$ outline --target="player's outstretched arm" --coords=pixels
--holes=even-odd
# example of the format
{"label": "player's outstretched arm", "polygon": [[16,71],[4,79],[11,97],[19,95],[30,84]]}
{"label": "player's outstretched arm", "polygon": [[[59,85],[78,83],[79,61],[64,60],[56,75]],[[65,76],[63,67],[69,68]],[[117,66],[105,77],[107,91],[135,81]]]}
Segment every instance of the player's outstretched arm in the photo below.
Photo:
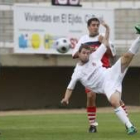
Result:
{"label": "player's outstretched arm", "polygon": [[106,31],[105,30],[105,35],[103,39],[103,42],[101,42],[105,44],[108,49],[109,47],[109,42],[110,30],[109,26],[106,22],[102,20],[101,24],[105,27]]}
{"label": "player's outstretched arm", "polygon": [[107,45],[108,43],[107,48],[106,54],[107,52],[108,56],[113,57],[111,58],[115,57],[116,53],[116,51],[113,44],[109,41],[110,33],[110,28],[108,24],[106,23],[104,22],[106,21],[101,20],[100,23],[103,24],[101,25],[105,27],[106,31],[105,30],[105,35],[104,36],[100,35],[98,39],[100,43],[101,42],[102,43],[104,38],[107,39],[108,42]]}
{"label": "player's outstretched arm", "polygon": [[72,94],[72,91],[74,90],[68,89],[67,89],[65,93],[65,95],[63,99],[61,100],[61,104],[69,105],[67,104],[69,104],[69,100]]}
{"label": "player's outstretched arm", "polygon": [[101,60],[106,51],[107,52],[109,49],[110,51],[109,42],[110,29],[108,25],[109,24],[106,24],[103,20],[101,23],[106,29],[104,38],[101,34],[98,39],[100,43],[101,42],[102,43],[98,49],[94,52],[94,55],[98,56],[98,59]]}

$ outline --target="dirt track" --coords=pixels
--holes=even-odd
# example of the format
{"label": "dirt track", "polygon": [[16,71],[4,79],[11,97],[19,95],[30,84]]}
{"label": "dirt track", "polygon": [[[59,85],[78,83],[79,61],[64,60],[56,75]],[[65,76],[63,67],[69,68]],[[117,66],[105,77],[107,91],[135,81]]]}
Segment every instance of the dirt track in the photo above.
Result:
{"label": "dirt track", "polygon": [[[42,114],[58,114],[62,113],[60,114],[76,113],[86,113],[86,109],[45,109],[41,110],[32,110],[16,111],[0,111],[0,116],[16,115],[27,115]],[[107,113],[109,112],[113,112],[113,108],[111,107],[104,107],[102,108],[102,107],[97,109],[99,110],[97,111],[98,113],[102,112]],[[127,106],[128,113],[129,112],[140,112],[140,106]]]}

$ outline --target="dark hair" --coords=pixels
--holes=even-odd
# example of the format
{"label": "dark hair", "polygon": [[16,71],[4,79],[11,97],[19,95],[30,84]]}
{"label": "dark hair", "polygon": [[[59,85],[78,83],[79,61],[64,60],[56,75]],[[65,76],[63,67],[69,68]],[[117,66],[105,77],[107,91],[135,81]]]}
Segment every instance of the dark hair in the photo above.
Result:
{"label": "dark hair", "polygon": [[92,21],[96,21],[99,22],[100,25],[100,22],[98,18],[96,17],[92,17],[94,18],[90,18],[87,22],[87,26],[91,26],[90,25]]}
{"label": "dark hair", "polygon": [[83,49],[90,50],[90,46],[86,44],[81,44],[80,49],[79,47],[79,52],[83,51],[81,50]]}

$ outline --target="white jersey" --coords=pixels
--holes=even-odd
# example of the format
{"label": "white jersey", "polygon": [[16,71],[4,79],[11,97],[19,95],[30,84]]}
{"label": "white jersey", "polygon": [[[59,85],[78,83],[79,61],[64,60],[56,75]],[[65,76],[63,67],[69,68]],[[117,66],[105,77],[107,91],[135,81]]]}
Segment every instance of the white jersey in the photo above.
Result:
{"label": "white jersey", "polygon": [[86,87],[97,93],[103,93],[103,91],[101,87],[102,87],[102,85],[104,78],[104,73],[106,70],[106,68],[102,67],[102,64],[101,59],[104,54],[106,51],[106,47],[102,44],[97,50],[90,55],[89,60],[88,62],[83,65],[80,65],[78,62],[75,68],[74,72],[72,76],[72,78],[67,88],[70,89],[74,89],[76,82],[79,81]]}
{"label": "white jersey", "polygon": [[71,80],[67,88],[73,90],[75,86],[77,81],[79,81],[86,87],[92,91],[96,93],[101,93],[106,95],[108,99],[112,96],[111,95],[117,91],[121,93],[122,91],[122,81],[127,70],[127,69],[123,72],[122,73],[121,66],[121,59],[120,59],[110,68],[106,68],[102,67],[102,64],[101,59],[103,55],[106,51],[106,47],[102,44],[98,49],[89,56],[89,61],[83,65],[80,65],[80,63],[77,63],[76,68],[75,66],[74,72],[72,76]]}
{"label": "white jersey", "polygon": [[[81,44],[94,45],[95,49],[97,44],[97,48],[100,44],[98,43],[100,43],[98,39],[100,35],[104,36],[105,34],[104,33],[100,33],[100,34],[94,37],[90,37],[89,35],[85,35],[80,38],[73,51],[72,56],[73,58],[74,56],[77,52],[78,52],[81,45]],[[116,51],[114,47],[114,44],[113,46],[111,41],[109,41],[110,43],[110,49],[112,53],[113,57],[114,56],[116,55]]]}

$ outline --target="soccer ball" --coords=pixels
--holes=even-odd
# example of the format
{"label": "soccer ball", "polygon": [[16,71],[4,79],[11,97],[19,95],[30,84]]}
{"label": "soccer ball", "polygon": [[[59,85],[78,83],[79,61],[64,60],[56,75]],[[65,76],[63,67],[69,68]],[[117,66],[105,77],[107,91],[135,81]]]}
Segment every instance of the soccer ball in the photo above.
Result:
{"label": "soccer ball", "polygon": [[56,50],[60,53],[67,53],[69,51],[70,47],[70,41],[66,38],[58,38],[60,39],[56,40],[55,45]]}

